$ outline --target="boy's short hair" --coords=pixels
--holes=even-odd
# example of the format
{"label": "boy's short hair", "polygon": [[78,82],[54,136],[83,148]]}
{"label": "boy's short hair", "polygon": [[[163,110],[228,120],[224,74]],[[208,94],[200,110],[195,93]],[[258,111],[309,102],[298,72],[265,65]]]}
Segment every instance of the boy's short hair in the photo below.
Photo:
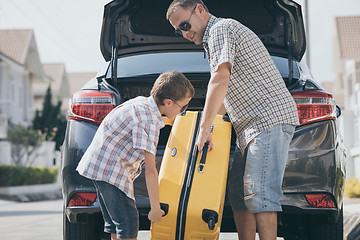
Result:
{"label": "boy's short hair", "polygon": [[197,4],[201,4],[207,12],[209,12],[208,9],[202,0],[174,0],[170,5],[168,8],[166,15],[167,20],[169,20],[170,17],[175,10],[175,8],[179,6],[183,8],[183,9],[194,8]]}
{"label": "boy's short hair", "polygon": [[175,71],[170,71],[161,74],[156,80],[151,90],[150,94],[154,99],[158,105],[164,105],[163,101],[166,99],[170,99],[174,101],[178,101],[186,97],[193,97],[195,93],[194,88],[191,83],[182,73]]}

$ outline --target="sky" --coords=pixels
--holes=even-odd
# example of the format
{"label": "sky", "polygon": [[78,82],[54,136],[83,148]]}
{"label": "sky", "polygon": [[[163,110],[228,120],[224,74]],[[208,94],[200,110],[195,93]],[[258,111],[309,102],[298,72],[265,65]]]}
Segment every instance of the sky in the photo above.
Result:
{"label": "sky", "polygon": [[104,5],[111,0],[62,0],[58,1],[52,0],[0,0],[0,29],[33,29],[37,46],[42,63],[65,63],[67,72],[96,72],[103,67],[104,61],[100,51],[100,36]]}
{"label": "sky", "polygon": [[[51,0],[0,0],[0,28],[3,29],[33,29],[40,57],[42,63],[65,63],[66,70],[69,72],[96,72],[103,67],[104,61],[100,51],[100,45],[99,43],[104,5],[111,0],[63,0],[59,1]],[[309,36],[308,53],[310,57],[310,62],[309,66],[316,80],[320,82],[327,81],[335,81],[336,73],[332,70],[333,60],[334,40],[336,36],[335,17],[340,16],[360,16],[360,0],[308,0],[308,19],[305,15],[305,9],[303,9],[304,18],[309,20]],[[304,6],[306,0],[297,0],[295,1]]]}
{"label": "sky", "polygon": [[[308,64],[315,79],[320,82],[329,81],[334,81],[336,78],[336,74],[333,69],[334,62],[333,59],[335,40],[337,35],[335,18],[345,16],[360,16],[360,0],[308,0],[308,16],[309,30],[307,34],[309,34],[309,39],[308,48],[310,56],[310,64]],[[303,6],[305,5],[305,0],[298,0],[297,2]],[[303,8],[303,14],[305,19],[305,11]]]}

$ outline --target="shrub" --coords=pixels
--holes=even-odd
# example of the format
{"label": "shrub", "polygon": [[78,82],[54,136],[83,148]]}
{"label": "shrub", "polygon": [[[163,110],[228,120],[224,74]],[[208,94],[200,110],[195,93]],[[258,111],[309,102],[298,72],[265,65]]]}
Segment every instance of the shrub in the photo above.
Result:
{"label": "shrub", "polygon": [[57,168],[35,167],[30,167],[8,166],[0,166],[0,187],[7,186],[31,185],[38,184],[42,184],[51,183],[55,182],[59,169]]}
{"label": "shrub", "polygon": [[43,134],[33,129],[20,125],[13,124],[10,120],[8,131],[8,139],[11,144],[11,155],[12,161],[15,165],[20,166],[30,166],[34,158],[30,156],[36,152],[40,145],[42,141]]}
{"label": "shrub", "polygon": [[360,196],[360,184],[359,180],[355,177],[349,180],[346,180],[345,188],[345,192],[348,197],[353,198],[359,198]]}

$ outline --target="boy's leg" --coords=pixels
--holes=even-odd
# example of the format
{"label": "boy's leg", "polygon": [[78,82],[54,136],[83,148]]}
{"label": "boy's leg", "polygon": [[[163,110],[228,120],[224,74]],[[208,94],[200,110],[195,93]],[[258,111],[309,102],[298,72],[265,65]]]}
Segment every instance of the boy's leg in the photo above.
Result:
{"label": "boy's leg", "polygon": [[97,197],[99,201],[100,207],[104,222],[104,232],[109,233],[116,233],[116,226],[112,223],[111,218],[108,213],[101,193],[99,190],[98,183],[100,182],[92,180],[96,188],[97,193]]}
{"label": "boy's leg", "polygon": [[[135,201],[127,197],[124,192],[112,185],[108,183],[100,181],[94,181],[99,196],[99,200],[105,223],[104,231],[112,234],[111,235],[112,239],[135,239],[137,238],[139,222]],[[110,225],[111,227],[106,228]]]}

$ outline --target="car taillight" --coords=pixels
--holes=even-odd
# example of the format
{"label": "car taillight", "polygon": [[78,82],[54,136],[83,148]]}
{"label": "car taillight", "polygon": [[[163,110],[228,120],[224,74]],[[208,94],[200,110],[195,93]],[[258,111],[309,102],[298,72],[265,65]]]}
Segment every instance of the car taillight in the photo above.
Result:
{"label": "car taillight", "polygon": [[334,208],[335,206],[335,204],[332,197],[327,194],[305,194],[306,199],[310,205],[310,206],[318,208]]}
{"label": "car taillight", "polygon": [[83,90],[75,93],[70,101],[69,112],[69,119],[81,120],[91,122],[96,124],[100,124],[107,114],[116,107],[116,102],[114,94],[110,92],[103,92],[92,90]]}
{"label": "car taillight", "polygon": [[302,125],[314,122],[319,121],[330,119],[336,119],[336,109],[335,102],[331,94],[322,91],[314,90],[312,91],[304,91],[292,93],[292,95],[297,105],[298,113],[301,126]]}
{"label": "car taillight", "polygon": [[75,193],[71,198],[69,202],[69,206],[91,206],[95,202],[97,195],[96,193]]}

